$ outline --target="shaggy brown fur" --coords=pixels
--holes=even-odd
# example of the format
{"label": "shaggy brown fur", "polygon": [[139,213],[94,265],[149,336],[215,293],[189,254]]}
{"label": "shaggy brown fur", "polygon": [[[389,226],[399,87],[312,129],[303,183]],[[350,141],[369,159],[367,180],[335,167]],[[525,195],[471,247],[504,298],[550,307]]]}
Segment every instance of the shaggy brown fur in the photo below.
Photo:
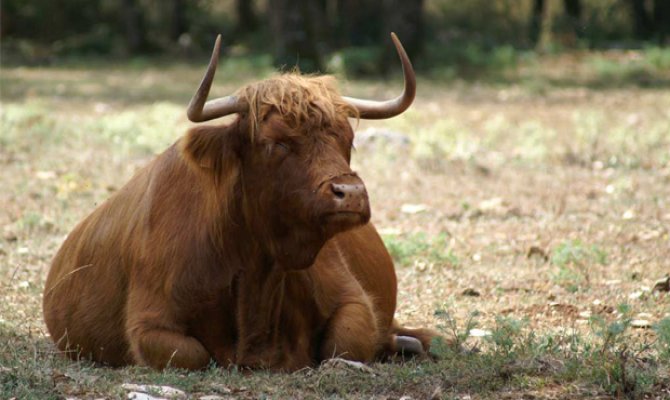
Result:
{"label": "shaggy brown fur", "polygon": [[317,127],[332,127],[347,115],[357,117],[358,113],[357,109],[343,100],[337,88],[335,79],[331,76],[305,76],[298,73],[288,73],[248,85],[236,92],[237,97],[248,104],[249,109],[248,114],[252,125],[251,134],[257,131],[260,124],[272,110],[277,111],[288,126],[297,131],[308,132]]}
{"label": "shaggy brown fur", "polygon": [[390,257],[374,227],[368,223],[370,212],[365,186],[349,166],[353,133],[347,119],[351,110],[342,102],[330,78],[286,75],[243,88],[240,95],[250,102],[250,113],[240,115],[231,125],[195,127],[143,169],[72,231],[54,259],[45,287],[44,317],[53,341],[73,358],[84,357],[112,365],[139,364],[155,367],[206,368],[212,359],[219,363],[293,371],[336,355],[363,362],[398,350],[396,334],[415,336],[427,350],[432,335],[429,331],[403,329],[393,323],[396,300],[396,278]]}

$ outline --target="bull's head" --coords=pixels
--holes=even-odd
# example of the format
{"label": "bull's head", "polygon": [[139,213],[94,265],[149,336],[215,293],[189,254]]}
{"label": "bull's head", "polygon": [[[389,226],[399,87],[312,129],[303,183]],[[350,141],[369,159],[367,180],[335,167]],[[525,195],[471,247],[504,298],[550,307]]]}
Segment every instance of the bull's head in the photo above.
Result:
{"label": "bull's head", "polygon": [[326,240],[338,233],[366,223],[370,217],[368,196],[363,182],[349,166],[354,134],[347,118],[380,119],[389,118],[404,112],[414,100],[416,85],[413,68],[399,40],[393,33],[392,38],[401,59],[405,78],[404,92],[398,97],[387,101],[372,101],[340,96],[331,77],[307,77],[296,74],[287,74],[244,87],[233,95],[207,101],[219,58],[220,35],[217,39],[207,71],[188,108],[188,118],[194,122],[202,122],[233,114],[239,114],[233,129],[192,129],[186,137],[184,151],[197,165],[216,166],[214,173],[235,178],[235,193],[229,194],[240,199],[239,212],[244,216],[244,222],[258,242],[282,267],[293,269],[309,267]]}

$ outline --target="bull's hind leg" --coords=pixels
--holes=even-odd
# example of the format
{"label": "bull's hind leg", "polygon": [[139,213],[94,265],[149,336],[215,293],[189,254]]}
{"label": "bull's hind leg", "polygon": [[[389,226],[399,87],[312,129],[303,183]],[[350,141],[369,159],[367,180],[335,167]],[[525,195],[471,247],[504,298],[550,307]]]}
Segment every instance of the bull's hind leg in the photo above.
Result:
{"label": "bull's hind leg", "polygon": [[135,363],[159,369],[171,367],[193,370],[206,368],[210,361],[210,355],[201,342],[194,337],[186,335],[183,326],[178,324],[159,300],[136,296],[131,296],[128,303],[126,325],[126,333],[130,347],[131,353]]}
{"label": "bull's hind leg", "polygon": [[365,302],[359,303],[347,303],[339,307],[330,319],[320,354],[322,359],[338,357],[350,360],[367,362],[372,361],[376,354],[380,343],[378,326],[370,304]]}
{"label": "bull's hind leg", "polygon": [[162,369],[168,367],[180,368],[194,370],[206,368],[209,364],[210,360],[210,355],[202,344],[195,338],[176,332],[163,329],[139,329],[134,332],[130,338],[130,345],[133,357],[138,365],[143,365],[150,366],[157,369]]}

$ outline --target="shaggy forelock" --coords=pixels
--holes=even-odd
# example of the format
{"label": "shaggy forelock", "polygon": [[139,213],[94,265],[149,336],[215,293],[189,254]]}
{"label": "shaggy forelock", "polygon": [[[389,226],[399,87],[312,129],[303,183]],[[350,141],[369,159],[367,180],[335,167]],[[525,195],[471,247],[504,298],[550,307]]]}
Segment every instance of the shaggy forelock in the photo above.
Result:
{"label": "shaggy forelock", "polygon": [[358,117],[357,110],[343,100],[336,86],[335,79],[331,76],[304,76],[294,72],[281,75],[248,85],[237,92],[237,96],[248,103],[248,116],[251,123],[253,137],[260,123],[270,111],[275,110],[290,127],[299,130],[307,131],[313,128],[333,126],[350,116]]}

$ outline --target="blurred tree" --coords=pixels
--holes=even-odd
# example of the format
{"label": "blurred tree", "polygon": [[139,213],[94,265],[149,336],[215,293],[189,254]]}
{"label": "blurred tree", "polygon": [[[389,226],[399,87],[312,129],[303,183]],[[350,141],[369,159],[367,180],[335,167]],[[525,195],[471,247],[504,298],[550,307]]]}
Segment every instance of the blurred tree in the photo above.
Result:
{"label": "blurred tree", "polygon": [[653,31],[652,21],[645,6],[645,0],[628,0],[629,5],[632,13],[634,26],[634,32],[637,39],[644,40],[651,38]]}
{"label": "blurred tree", "polygon": [[654,23],[656,31],[657,36],[660,44],[665,45],[666,41],[670,39],[670,0],[654,0]]}
{"label": "blurred tree", "polygon": [[259,27],[259,19],[256,12],[253,0],[236,0],[235,5],[237,17],[237,23],[235,29],[234,35],[240,37],[244,36],[252,32],[255,32]]}
{"label": "blurred tree", "polygon": [[310,72],[323,70],[322,50],[323,44],[322,38],[323,34],[322,29],[326,27],[326,2],[321,0],[269,0],[267,13],[270,20],[270,26],[274,40],[274,62],[276,66],[281,67],[297,66],[301,71]]}
{"label": "blurred tree", "polygon": [[581,0],[564,0],[565,18],[567,22],[567,26],[568,34],[572,36],[572,41],[576,43],[576,38],[581,37],[582,30],[581,28],[582,12],[583,8],[582,7]]}
{"label": "blurred tree", "polygon": [[174,42],[178,41],[181,35],[188,31],[188,22],[186,16],[186,12],[185,5],[183,0],[170,0],[170,17],[169,33],[170,39]]}
{"label": "blurred tree", "polygon": [[557,24],[558,28],[553,24],[557,14],[555,2],[547,2],[544,0],[534,0],[529,27],[529,35],[531,43],[534,43],[537,48],[544,49],[552,45],[554,38],[553,34],[555,29],[560,31],[560,41],[562,45],[573,46],[577,43],[577,38],[581,36],[582,31],[581,24],[583,9],[581,0],[563,0],[563,14]]}
{"label": "blurred tree", "polygon": [[529,34],[530,39],[531,43],[537,44],[539,40],[543,18],[545,5],[545,0],[533,0],[533,6],[531,16],[531,20],[529,24],[530,29]]}
{"label": "blurred tree", "polygon": [[127,49],[133,54],[137,54],[143,52],[148,48],[148,44],[146,36],[146,26],[141,7],[137,0],[122,0],[120,14],[122,26],[124,30]]}
{"label": "blurred tree", "polygon": [[335,0],[336,4],[335,26],[336,32],[333,44],[339,48],[353,46],[365,46],[378,45],[383,24],[382,11],[382,0]]}
{"label": "blurred tree", "polygon": [[424,36],[424,21],[423,14],[424,0],[383,0],[382,14],[384,19],[383,28],[383,40],[384,50],[382,58],[381,69],[382,73],[387,74],[389,69],[398,65],[395,61],[397,57],[395,48],[390,40],[388,36],[390,32],[395,32],[401,40],[410,58],[416,60],[420,55],[423,46]]}

